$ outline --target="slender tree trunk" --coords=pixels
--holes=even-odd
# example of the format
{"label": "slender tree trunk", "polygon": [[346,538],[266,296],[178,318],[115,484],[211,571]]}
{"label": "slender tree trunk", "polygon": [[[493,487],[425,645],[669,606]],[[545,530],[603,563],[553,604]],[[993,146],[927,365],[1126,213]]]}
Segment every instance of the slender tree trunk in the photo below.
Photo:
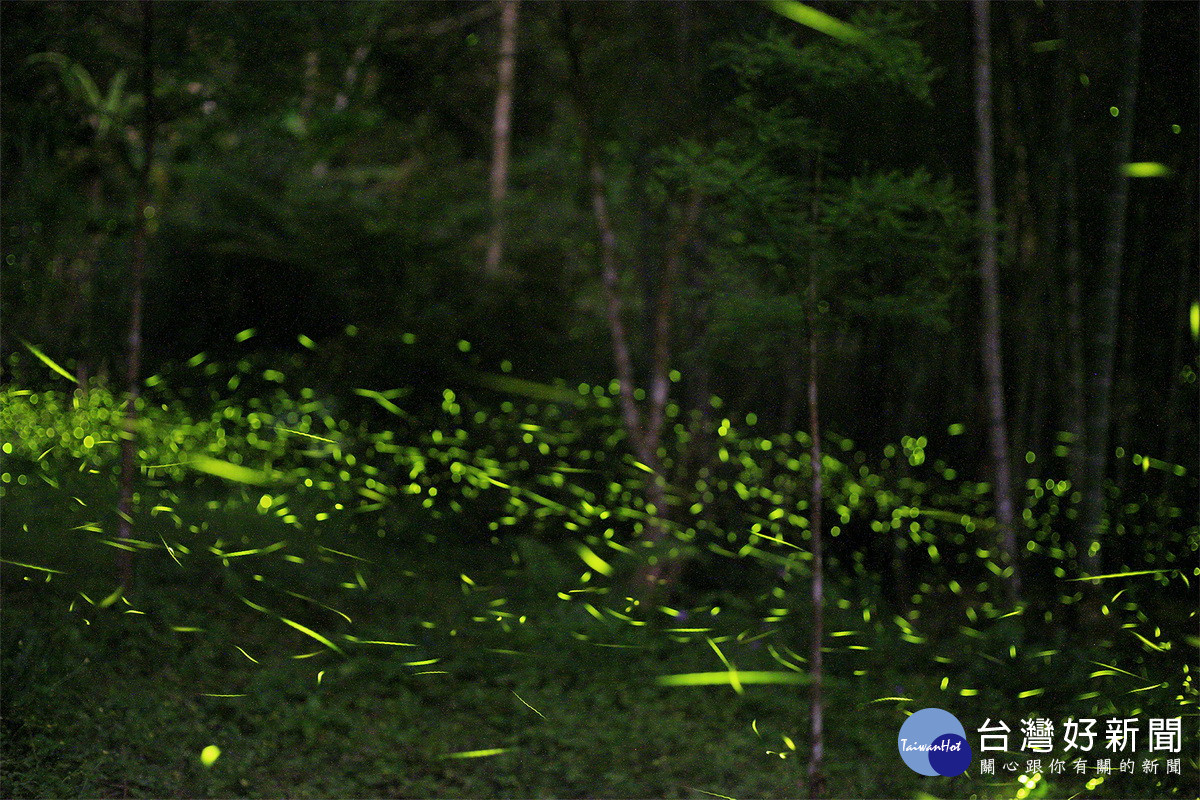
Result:
{"label": "slender tree trunk", "polygon": [[[699,470],[711,465],[713,425],[712,419],[710,366],[705,355],[705,337],[708,321],[708,302],[707,293],[697,264],[703,260],[693,247],[692,267],[687,278],[690,300],[688,351],[686,370],[686,403],[692,415],[686,457],[680,459],[681,470],[677,484],[683,486],[694,485]],[[711,510],[705,505],[704,515],[707,520],[711,517]]]}
{"label": "slender tree trunk", "polygon": [[[68,293],[64,318],[72,322],[68,335],[72,337],[78,353],[76,368],[76,379],[83,397],[88,397],[89,383],[94,368],[95,350],[93,339],[94,276],[96,263],[100,249],[108,239],[108,232],[101,230],[88,237],[87,241],[68,264],[66,270]],[[101,181],[98,174],[89,182],[89,194],[96,219],[101,216],[104,201]]]}
{"label": "slender tree trunk", "polygon": [[809,669],[811,680],[811,747],[808,768],[808,787],[810,798],[822,798],[826,789],[823,769],[824,749],[823,711],[824,570],[823,565],[823,521],[822,517],[823,477],[818,396],[817,369],[819,348],[817,331],[815,277],[810,269],[807,311],[809,334],[808,391],[810,448],[810,461],[812,476],[810,507],[811,550],[813,567],[811,591],[813,629]]}
{"label": "slender tree trunk", "polygon": [[1004,46],[1004,61],[1012,65],[1003,78],[992,80],[999,88],[998,114],[1000,122],[1002,148],[1011,158],[1010,178],[1005,195],[1004,227],[1008,234],[1007,251],[1013,254],[1015,271],[1022,286],[1018,317],[1021,334],[1016,341],[1010,359],[1017,389],[1015,401],[1008,409],[1010,444],[1011,485],[1021,487],[1028,471],[1021,456],[1026,450],[1037,452],[1036,411],[1044,406],[1040,394],[1042,365],[1047,350],[1043,330],[1047,313],[1044,281],[1038,279],[1041,266],[1038,257],[1041,251],[1039,216],[1034,206],[1038,198],[1030,179],[1031,170],[1039,174],[1028,143],[1037,139],[1036,133],[1031,137],[1023,110],[1032,107],[1027,88],[1029,77],[1025,16],[1015,6],[1006,6],[1009,35],[997,38]]}
{"label": "slender tree trunk", "polygon": [[1014,510],[1002,371],[997,250],[993,151],[989,0],[972,0],[975,26],[975,71],[976,95],[975,110],[978,132],[977,167],[979,214],[981,226],[980,269],[983,312],[982,348],[988,405],[989,427],[997,523],[1000,530],[1000,548],[1008,567],[1012,570],[1007,589],[1014,599],[1021,596],[1021,587],[1014,520]]}
{"label": "slender tree trunk", "polygon": [[[134,488],[138,469],[136,424],[138,399],[140,395],[140,366],[142,351],[142,328],[144,281],[147,244],[153,222],[154,209],[150,197],[150,174],[155,136],[153,46],[153,0],[142,0],[142,88],[144,99],[143,139],[144,159],[138,180],[137,219],[134,227],[130,273],[131,292],[127,360],[127,398],[121,442],[121,470],[118,509],[118,539],[125,541],[132,538]],[[118,554],[118,571],[121,585],[127,589],[131,586],[133,575],[132,550],[119,549]]]}
{"label": "slender tree trunk", "polygon": [[493,155],[490,176],[490,194],[492,218],[492,227],[489,239],[485,268],[488,275],[495,276],[499,271],[503,255],[506,229],[504,207],[508,184],[509,155],[511,139],[511,116],[513,104],[516,46],[520,0],[497,0],[500,7],[500,32],[496,99],[493,120]]}
{"label": "slender tree trunk", "polygon": [[[635,397],[632,359],[622,313],[619,260],[616,235],[608,209],[605,178],[593,136],[592,111],[584,84],[578,49],[574,41],[568,4],[560,4],[564,29],[564,36],[571,76],[570,89],[575,104],[585,165],[589,179],[592,209],[600,239],[601,281],[619,388],[619,399],[623,422],[635,456],[649,471],[650,477],[644,486],[648,509],[645,530],[649,544],[656,545],[666,539],[667,529],[664,522],[667,511],[666,494],[657,447],[660,431],[644,427]],[[634,590],[648,595],[676,573],[675,567],[664,563],[656,553],[652,563],[647,562],[636,575]],[[661,427],[662,409],[654,410],[657,402],[665,403],[667,394],[656,387],[667,386],[666,357],[656,357],[652,379],[651,420]],[[669,332],[669,300],[666,327]]]}
{"label": "slender tree trunk", "polygon": [[[1020,415],[1024,426],[1024,446],[1042,459],[1050,450],[1046,440],[1048,412],[1054,405],[1050,395],[1053,384],[1053,337],[1056,327],[1053,321],[1062,319],[1061,299],[1054,282],[1045,280],[1044,275],[1055,275],[1060,251],[1060,234],[1063,175],[1062,136],[1052,122],[1044,136],[1027,112],[1022,130],[1026,142],[1045,142],[1043,146],[1031,149],[1031,172],[1045,176],[1045,180],[1031,181],[1031,227],[1036,245],[1032,254],[1034,272],[1025,279],[1027,283],[1036,285],[1034,314],[1039,322],[1032,332],[1032,363],[1027,368],[1029,390],[1025,406]],[[1019,108],[1034,108],[1035,86],[1027,76],[1029,59],[1022,57],[1019,67],[1021,74],[1015,78]],[[1019,21],[1014,30],[1015,46],[1026,52],[1022,44],[1027,41],[1028,29],[1023,16],[1016,16]],[[1053,82],[1051,91],[1058,91]]]}
{"label": "slender tree trunk", "polygon": [[[654,516],[659,520],[668,519],[670,513],[664,488],[665,476],[661,474],[661,463],[658,452],[661,441],[670,386],[671,334],[675,293],[687,243],[691,238],[701,210],[701,195],[694,190],[682,210],[682,217],[668,246],[660,281],[654,321],[653,355],[650,377],[649,406],[643,433],[645,452],[653,454],[654,461],[656,473],[652,478],[654,488],[650,498],[655,507]],[[661,557],[657,563],[648,566],[638,578],[638,583],[651,589],[660,585],[669,586],[677,578],[682,565],[678,560],[663,561]],[[665,538],[666,532],[657,522],[652,528],[652,536],[657,536],[656,541]]]}
{"label": "slender tree trunk", "polygon": [[669,393],[669,370],[671,350],[671,333],[674,299],[686,247],[695,229],[701,208],[701,194],[694,190],[690,195],[682,211],[682,217],[669,244],[660,278],[654,323],[654,350],[650,381],[650,405],[646,430],[647,446],[656,450],[661,440],[665,409]]}
{"label": "slender tree trunk", "polygon": [[616,234],[608,209],[605,177],[593,138],[591,106],[584,88],[580,58],[574,41],[568,5],[561,5],[565,40],[571,76],[570,89],[575,105],[593,216],[599,236],[601,264],[601,284],[605,302],[606,320],[612,342],[615,369],[619,383],[619,401],[622,417],[635,454],[640,458],[645,454],[639,410],[634,397],[633,367],[622,311]]}
{"label": "slender tree trunk", "polygon": [[797,338],[790,335],[785,340],[786,351],[783,356],[782,370],[784,374],[783,399],[780,415],[780,428],[783,433],[794,436],[797,429],[798,415],[804,383],[800,355],[802,344]]}
{"label": "slender tree trunk", "polygon": [[1086,454],[1082,519],[1087,538],[1086,566],[1089,572],[1096,574],[1102,571],[1100,547],[1107,525],[1104,515],[1104,481],[1109,459],[1109,437],[1112,414],[1111,403],[1118,323],[1128,190],[1128,179],[1121,170],[1131,154],[1143,6],[1141,0],[1136,0],[1128,6],[1130,18],[1124,29],[1123,73],[1119,90],[1117,130],[1114,136],[1111,164],[1114,179],[1107,202],[1103,260],[1093,316],[1096,322],[1086,425]]}
{"label": "slender tree trunk", "polygon": [[[807,394],[809,413],[811,488],[809,512],[812,564],[811,600],[812,606],[812,637],[809,668],[810,680],[810,756],[807,771],[809,797],[815,800],[825,795],[824,755],[823,645],[824,635],[823,493],[823,472],[818,387],[819,336],[817,314],[817,257],[813,251],[809,256],[806,313],[808,339]],[[819,223],[822,166],[819,156],[813,167],[813,182],[810,212],[811,223],[815,228]]]}
{"label": "slender tree trunk", "polygon": [[[1062,170],[1062,259],[1066,331],[1065,345],[1067,381],[1063,425],[1071,437],[1068,464],[1068,472],[1073,491],[1079,491],[1083,484],[1085,453],[1084,431],[1086,415],[1084,394],[1085,370],[1082,322],[1083,318],[1080,237],[1077,194],[1077,171],[1073,132],[1073,70],[1070,60],[1072,52],[1071,6],[1064,3],[1055,6],[1059,36],[1065,40],[1058,64],[1057,85],[1057,136],[1061,148]],[[1076,538],[1083,553],[1086,548],[1085,537],[1080,536]]]}

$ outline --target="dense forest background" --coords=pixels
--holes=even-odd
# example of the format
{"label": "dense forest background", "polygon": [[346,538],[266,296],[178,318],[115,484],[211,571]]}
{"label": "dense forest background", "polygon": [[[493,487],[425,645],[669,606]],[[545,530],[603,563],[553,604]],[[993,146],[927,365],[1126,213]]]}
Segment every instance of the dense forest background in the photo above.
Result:
{"label": "dense forest background", "polygon": [[[401,336],[414,332],[431,351],[465,338],[482,365],[511,361],[518,376],[606,382],[612,373],[591,222],[556,7],[532,3],[521,20],[514,94],[507,238],[501,274],[481,278],[490,223],[489,190],[498,30],[491,8],[435,4],[231,6],[166,4],[159,15],[155,44],[159,144],[153,184],[161,215],[147,274],[146,371],[201,351],[229,349],[234,333],[254,326],[261,346],[297,352],[296,334],[333,343],[353,323],[367,343],[328,369],[332,388],[350,382],[410,383]],[[138,11],[122,3],[31,4],[6,10],[5,118],[6,353],[18,334],[91,374],[118,373],[124,357],[129,231],[138,144]],[[1070,416],[1073,340],[1092,351],[1107,238],[1106,202],[1116,168],[1112,162],[1127,10],[1119,3],[1065,8],[1017,3],[997,7],[994,37],[1003,345],[1015,452],[1049,453]],[[582,6],[573,12],[622,253],[631,327],[645,329],[670,228],[667,212],[685,189],[663,174],[689,143],[711,151],[745,132],[731,107],[744,93],[729,48],[797,27],[754,4],[669,4]],[[1173,463],[1194,451],[1194,394],[1179,383],[1189,364],[1187,310],[1196,293],[1195,244],[1194,39],[1189,3],[1154,3],[1144,15],[1131,161],[1163,163],[1172,177],[1130,180],[1112,401],[1114,441],[1130,439]],[[837,332],[823,357],[829,427],[876,448],[901,436],[984,420],[977,337],[980,307],[967,248],[952,280],[933,287],[945,326],[915,330],[886,314],[864,315]],[[780,91],[794,90],[797,116],[824,115],[831,177],[926,171],[934,181],[950,180],[967,205],[974,182],[970,7],[951,4],[901,6],[931,81],[924,99],[894,85],[846,86],[806,97],[799,64],[779,66]],[[703,388],[782,427],[791,402],[785,324],[714,274],[735,228],[713,205],[700,219],[674,292],[682,309],[673,330],[683,380],[676,394],[691,407],[703,407]],[[1063,174],[1066,148],[1073,150],[1080,275],[1066,275]],[[30,55],[57,52],[77,67],[28,62]],[[1069,325],[1072,282],[1078,282],[1081,319]],[[1070,46],[1060,46],[1062,25],[1070,24]]]}
{"label": "dense forest background", "polygon": [[[1187,795],[1196,789],[1197,338],[1198,6],[1190,2],[500,3],[17,2],[2,5],[2,309],[6,796],[725,796],[958,796]],[[933,780],[899,774],[891,739],[908,712],[945,707],[975,730],[988,717],[1184,717],[1184,766],[1176,774],[1071,776],[1039,771]],[[763,681],[702,714],[682,698],[740,647]],[[105,670],[127,689],[72,715]],[[479,703],[490,735],[520,743],[467,743]],[[370,645],[403,640],[420,656],[366,655]],[[620,747],[654,737],[698,750],[679,764],[669,746]],[[272,739],[296,745],[285,766],[266,768]],[[637,725],[608,739],[591,719]],[[226,756],[195,758],[223,730]],[[491,685],[524,704],[500,712]],[[426,720],[398,735],[388,717]],[[789,709],[752,693],[789,692]]]}

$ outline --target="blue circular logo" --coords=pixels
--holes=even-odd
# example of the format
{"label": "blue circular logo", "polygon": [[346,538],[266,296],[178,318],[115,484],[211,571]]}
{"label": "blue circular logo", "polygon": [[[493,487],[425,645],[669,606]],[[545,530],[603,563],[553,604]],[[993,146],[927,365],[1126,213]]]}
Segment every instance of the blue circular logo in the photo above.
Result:
{"label": "blue circular logo", "polygon": [[921,775],[952,777],[962,774],[970,764],[972,752],[965,736],[965,729],[954,715],[942,709],[928,708],[913,713],[903,724],[898,735],[898,747],[901,757],[909,768]]}

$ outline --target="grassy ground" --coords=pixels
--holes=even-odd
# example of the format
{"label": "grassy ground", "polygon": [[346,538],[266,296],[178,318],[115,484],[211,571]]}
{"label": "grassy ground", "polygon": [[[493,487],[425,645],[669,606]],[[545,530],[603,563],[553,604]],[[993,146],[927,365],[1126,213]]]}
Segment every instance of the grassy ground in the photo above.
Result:
{"label": "grassy ground", "polygon": [[[425,635],[406,610],[383,599],[374,615],[356,618],[356,629],[415,639],[415,648],[360,648],[344,657],[326,650],[306,660],[289,656],[318,649],[271,619],[227,604],[186,602],[166,595],[155,598],[145,618],[98,612],[85,627],[32,591],[10,591],[4,610],[6,676],[3,776],[6,796],[280,797],[706,797],[708,792],[735,797],[796,797],[799,759],[788,751],[781,733],[802,744],[807,705],[799,687],[752,687],[740,697],[726,687],[667,688],[654,683],[657,674],[713,668],[687,650],[608,648],[575,639],[559,628],[525,633],[518,654],[499,652],[507,642],[493,631],[459,630],[456,636]],[[859,707],[871,698],[865,686],[835,690],[832,705],[857,709],[853,724],[831,724],[830,770],[837,795],[910,796],[919,786],[918,776],[871,766],[894,757],[894,709]],[[174,613],[203,623],[204,633],[163,633],[156,621]],[[203,748],[216,744],[222,756],[208,769],[197,759]],[[454,756],[501,748],[497,755]],[[790,753],[783,760],[766,749]]]}
{"label": "grassy ground", "polygon": [[[468,536],[415,514],[387,519],[388,537],[351,528],[331,539],[297,530],[245,503],[181,498],[174,510],[185,522],[178,526],[166,512],[139,520],[140,536],[188,545],[194,555],[177,564],[161,549],[140,554],[136,584],[126,597],[112,598],[114,550],[85,528],[109,502],[64,483],[54,490],[30,486],[5,500],[3,557],[10,562],[52,564],[70,574],[53,576],[8,564],[2,575],[3,732],[0,777],[5,797],[475,797],[778,798],[804,796],[809,705],[802,685],[669,687],[655,682],[659,676],[724,669],[706,636],[741,670],[781,670],[765,645],[807,653],[803,586],[777,598],[790,611],[765,640],[738,641],[737,632],[762,629],[759,617],[739,611],[737,596],[697,598],[697,606],[723,605],[719,617],[692,608],[692,618],[634,627],[586,609],[587,593],[558,597],[558,577],[579,575],[553,547],[524,542],[524,568],[498,569],[497,550],[465,546]],[[856,605],[844,614],[831,587],[829,632],[856,628],[854,637],[829,637],[826,759],[829,797],[1012,797],[1014,777],[923,778],[903,767],[896,753],[896,734],[907,713],[927,706],[1018,721],[1033,708],[1056,720],[1079,713],[1078,697],[1105,651],[1071,638],[1052,643],[1064,652],[1050,660],[1030,621],[1002,619],[981,639],[954,637],[956,609],[925,609],[921,635],[907,634],[877,613],[867,625]],[[1092,795],[1114,797],[1144,796],[1147,782],[1115,776]],[[1021,797],[1068,797],[1082,782],[1068,776],[1055,785],[1048,778]],[[282,550],[231,559],[215,555],[279,543]],[[1031,686],[1045,689],[1034,702],[1017,700]],[[212,745],[221,753],[208,767],[199,756]],[[958,697],[957,686],[979,687],[976,697]],[[941,642],[924,639],[939,629],[948,631]],[[62,496],[78,489],[78,501],[63,504]]]}
{"label": "grassy ground", "polygon": [[[666,633],[603,623],[555,596],[552,553],[535,573],[486,573],[489,553],[431,544],[403,551],[371,535],[341,542],[308,541],[270,516],[183,501],[176,511],[207,526],[182,533],[163,514],[143,521],[142,537],[188,542],[196,553],[223,537],[235,547],[255,547],[287,537],[287,552],[305,554],[303,566],[275,558],[171,562],[161,551],[141,555],[136,587],[126,597],[99,608],[112,586],[113,551],[87,531],[72,531],[101,500],[84,496],[75,508],[54,501],[62,492],[29,488],[5,509],[5,559],[54,565],[71,573],[45,582],[41,573],[12,566],[4,570],[3,641],[3,795],[13,797],[535,797],[791,797],[799,795],[803,759],[789,749],[784,735],[802,750],[807,722],[806,690],[802,686],[716,687],[663,687],[654,682],[658,675],[722,668],[711,650]],[[901,716],[891,705],[865,705],[881,693],[864,680],[831,687],[829,780],[835,796],[911,796],[923,786],[917,775],[875,765],[895,762],[894,732]],[[771,668],[761,643],[724,646],[743,669]],[[282,616],[331,639],[340,654],[280,620]],[[370,561],[318,554],[325,544]],[[222,752],[209,768],[198,757],[211,744]],[[404,642],[413,646],[356,644],[344,638]],[[511,608],[514,617],[487,616]]]}

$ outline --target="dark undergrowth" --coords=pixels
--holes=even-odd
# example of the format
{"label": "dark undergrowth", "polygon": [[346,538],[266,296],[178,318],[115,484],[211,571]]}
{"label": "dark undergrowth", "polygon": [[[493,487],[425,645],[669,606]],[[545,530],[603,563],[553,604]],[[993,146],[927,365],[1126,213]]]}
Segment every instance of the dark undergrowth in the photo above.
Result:
{"label": "dark undergrowth", "polygon": [[[133,541],[115,539],[114,413],[112,398],[10,389],[4,412],[2,627],[3,731],[0,776],[5,797],[794,797],[807,795],[811,621],[805,461],[799,437],[764,437],[724,420],[715,434],[715,456],[688,487],[673,479],[671,548],[640,556],[685,559],[681,579],[663,595],[639,602],[626,594],[646,516],[639,466],[618,456],[621,438],[609,405],[564,415],[561,403],[483,406],[446,391],[420,423],[381,392],[361,396],[399,417],[395,428],[335,421],[310,390],[193,403],[190,415],[168,397],[143,411],[143,474]],[[1182,565],[1196,550],[1183,469],[1142,460],[1146,483],[1114,496],[1110,562],[1119,574],[1084,586],[1065,526],[1074,500],[1062,479],[1033,480],[1026,497],[1027,593],[1018,605],[1003,599],[984,486],[963,481],[941,460],[926,459],[926,437],[907,438],[876,462],[831,436],[825,501],[832,513],[825,598],[825,767],[828,797],[1191,797],[1196,783],[1194,573]],[[1157,773],[1147,774],[1144,738],[1134,773],[1112,752],[1112,774],[1056,768],[1020,743],[1023,720],[1135,719],[1182,719],[1177,750],[1156,754]],[[972,743],[987,721],[1006,721],[1013,741],[986,775],[980,755],[958,778],[921,777],[898,759],[896,734],[910,713],[933,706],[959,717]],[[124,547],[136,550],[133,586],[117,589],[115,559]],[[688,429],[679,422],[681,462]]]}

